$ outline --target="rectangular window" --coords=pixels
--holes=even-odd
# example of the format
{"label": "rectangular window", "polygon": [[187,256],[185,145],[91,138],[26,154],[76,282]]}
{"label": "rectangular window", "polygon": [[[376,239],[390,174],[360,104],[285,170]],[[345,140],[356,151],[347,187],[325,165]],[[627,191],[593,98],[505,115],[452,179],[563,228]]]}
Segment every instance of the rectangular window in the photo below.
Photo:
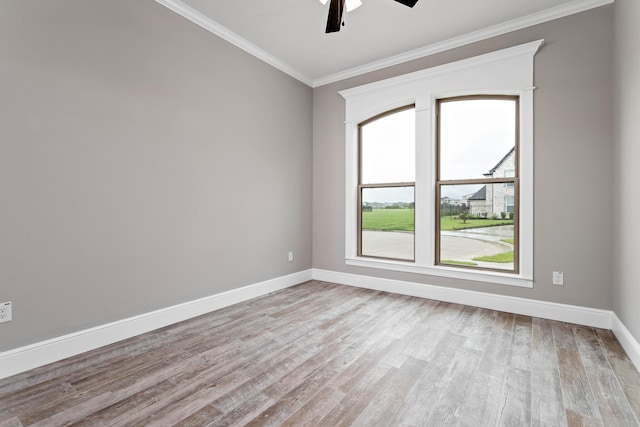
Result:
{"label": "rectangular window", "polygon": [[360,160],[358,194],[359,198],[358,221],[358,256],[414,261],[415,257],[415,240],[414,236],[415,214],[415,110],[413,106],[408,106],[385,113],[359,124],[359,152]]}
{"label": "rectangular window", "polygon": [[[511,170],[505,170],[504,175],[506,177],[510,177],[508,178],[515,177],[515,170]],[[508,187],[513,187],[513,182],[509,182],[504,185]]]}
{"label": "rectangular window", "polygon": [[510,214],[514,214],[515,213],[515,209],[514,200],[515,200],[513,195],[506,196],[505,211]]}
{"label": "rectangular window", "polygon": [[[518,272],[518,256],[517,233],[518,219],[515,195],[517,191],[518,125],[518,96],[473,96],[441,99],[436,102],[438,123],[437,168],[436,190],[438,202],[436,206],[436,265],[447,265],[459,267],[514,272]],[[443,209],[442,199],[460,207],[457,211]]]}

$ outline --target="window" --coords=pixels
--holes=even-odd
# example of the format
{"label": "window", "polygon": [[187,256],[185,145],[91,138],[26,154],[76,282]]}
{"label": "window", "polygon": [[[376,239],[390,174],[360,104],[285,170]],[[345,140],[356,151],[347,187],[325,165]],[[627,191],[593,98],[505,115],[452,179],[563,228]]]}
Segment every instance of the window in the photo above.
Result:
{"label": "window", "polygon": [[405,260],[414,260],[414,241],[415,133],[415,112],[412,106],[388,112],[359,124],[359,147],[360,163],[358,192],[360,202],[358,216],[359,223],[358,255],[363,256]]}
{"label": "window", "polygon": [[[339,92],[346,99],[345,136],[345,261],[347,265],[517,286],[533,287],[533,57],[544,41],[537,41]],[[450,227],[453,217],[458,221],[502,221],[495,236],[482,236],[485,245],[496,248],[491,254],[463,240],[467,235],[463,227]],[[463,243],[456,248],[451,238]],[[465,131],[469,133],[474,138],[464,138]]]}
{"label": "window", "polygon": [[508,195],[507,197],[506,195],[505,207],[505,211],[509,214],[515,214],[514,196],[512,195]]}
{"label": "window", "polygon": [[[510,170],[506,170],[504,171],[504,175],[506,178],[510,178],[515,177],[515,170],[511,169]],[[512,182],[508,182],[504,185],[508,187],[513,187],[514,185],[514,183]]]}
{"label": "window", "polygon": [[[437,144],[436,213],[436,265],[443,265],[514,272],[518,272],[518,254],[517,234],[518,217],[514,203],[517,179],[516,169],[518,154],[518,96],[472,96],[440,99],[436,101],[437,119]],[[442,209],[442,199],[460,206],[458,210]],[[507,211],[506,204],[510,196],[511,212]]]}

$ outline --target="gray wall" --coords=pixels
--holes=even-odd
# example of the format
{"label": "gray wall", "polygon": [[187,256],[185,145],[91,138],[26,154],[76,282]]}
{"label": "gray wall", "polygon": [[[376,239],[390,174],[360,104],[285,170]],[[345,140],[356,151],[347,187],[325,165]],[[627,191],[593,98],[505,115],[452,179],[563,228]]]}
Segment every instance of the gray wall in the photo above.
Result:
{"label": "gray wall", "polygon": [[[606,6],[414,61],[314,89],[313,144],[313,264],[315,268],[489,292],[604,309],[611,309],[612,251],[612,212],[619,209],[612,204],[612,143],[613,121],[612,114],[613,6]],[[535,156],[534,289],[529,289],[346,266],[344,262],[344,101],[337,92],[344,89],[543,38],[547,41],[535,58]],[[565,271],[565,287],[552,286],[551,281],[553,270]]]}
{"label": "gray wall", "polygon": [[614,115],[615,119],[614,184],[616,190],[614,204],[618,207],[613,218],[614,228],[614,273],[613,308],[617,315],[633,335],[636,341],[640,342],[640,311],[638,307],[640,300],[640,267],[638,246],[640,241],[640,202],[637,196],[640,179],[640,169],[638,165],[640,158],[640,53],[638,47],[640,36],[640,3],[636,0],[616,0],[614,17],[615,31],[615,78]]}
{"label": "gray wall", "polygon": [[[637,145],[640,86],[637,72],[640,60],[632,41],[638,39],[638,2],[617,0],[615,17],[617,42],[616,151],[613,147],[613,6],[600,8],[319,88],[309,88],[189,22],[151,0],[56,0],[0,1],[0,301],[14,302],[14,321],[0,325],[2,351],[309,268],[319,268],[608,309],[613,307],[627,327],[640,339],[640,316],[633,303],[640,300],[639,273],[634,251],[640,229],[632,220],[639,210],[632,186],[638,180]],[[536,58],[535,129],[535,288],[527,289],[344,266],[344,100],[336,93],[340,90],[538,39],[547,39]],[[565,271],[565,287],[551,286],[552,270]],[[297,260],[288,264],[285,253],[294,249]]]}
{"label": "gray wall", "polygon": [[[306,269],[311,268],[312,89],[225,42],[151,0],[18,0],[1,0],[0,5],[0,289],[0,301],[13,301],[14,321],[0,325],[0,351],[13,348]],[[287,262],[287,251],[295,251],[295,262]]]}

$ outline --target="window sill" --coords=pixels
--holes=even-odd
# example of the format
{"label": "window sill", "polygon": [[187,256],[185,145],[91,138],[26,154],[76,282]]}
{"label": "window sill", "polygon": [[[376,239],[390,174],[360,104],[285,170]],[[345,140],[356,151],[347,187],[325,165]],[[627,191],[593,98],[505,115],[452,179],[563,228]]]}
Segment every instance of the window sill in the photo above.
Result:
{"label": "window sill", "polygon": [[527,288],[533,288],[533,278],[526,277],[519,275],[489,271],[469,271],[453,267],[435,266],[420,266],[410,262],[395,261],[389,260],[375,260],[364,258],[346,258],[347,265],[388,270],[411,273],[475,281]]}

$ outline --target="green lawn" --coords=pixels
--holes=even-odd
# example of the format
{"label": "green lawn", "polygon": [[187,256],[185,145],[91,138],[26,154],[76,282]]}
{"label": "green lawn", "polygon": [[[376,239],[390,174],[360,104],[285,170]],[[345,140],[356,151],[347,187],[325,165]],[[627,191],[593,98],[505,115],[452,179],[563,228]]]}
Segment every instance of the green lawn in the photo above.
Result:
{"label": "green lawn", "polygon": [[[387,231],[414,231],[414,209],[374,209],[371,211],[362,213],[362,229],[366,230]],[[462,219],[452,219],[449,216],[441,217],[441,230],[456,230],[504,225],[512,225],[514,220],[467,219],[465,223]]]}
{"label": "green lawn", "polygon": [[493,226],[508,225],[513,225],[514,221],[506,219],[508,220],[476,219],[467,219],[466,223],[461,219],[453,219],[449,216],[441,217],[441,224],[440,226],[441,230],[457,230],[473,228],[489,227]]}
{"label": "green lawn", "polygon": [[362,229],[365,230],[388,231],[414,231],[414,209],[373,209],[371,212],[362,212]]}
{"label": "green lawn", "polygon": [[[514,250],[494,255],[474,258],[475,261],[480,261],[500,263],[510,263],[514,261]],[[502,241],[507,243],[514,244],[514,238],[508,238],[506,239],[501,239]]]}
{"label": "green lawn", "polygon": [[441,263],[442,264],[460,265],[467,266],[476,266],[479,264],[475,263],[466,261],[448,260],[442,260]]}
{"label": "green lawn", "polygon": [[509,263],[514,261],[514,251],[506,252],[490,256],[485,256],[481,257],[473,258],[475,261],[479,261],[499,263]]}

